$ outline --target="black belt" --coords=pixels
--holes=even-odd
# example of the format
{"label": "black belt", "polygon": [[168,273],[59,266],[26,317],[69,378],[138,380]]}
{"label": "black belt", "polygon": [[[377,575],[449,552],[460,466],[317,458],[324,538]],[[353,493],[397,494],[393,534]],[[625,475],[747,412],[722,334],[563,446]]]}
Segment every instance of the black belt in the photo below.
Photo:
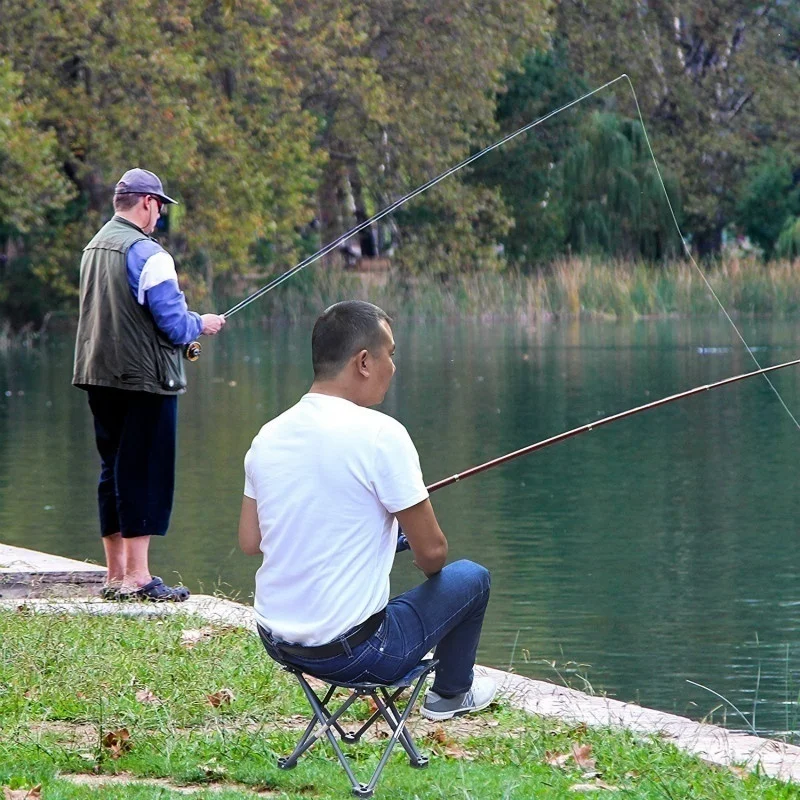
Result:
{"label": "black belt", "polygon": [[355,629],[346,635],[325,644],[314,646],[306,646],[277,643],[272,644],[283,654],[295,656],[305,659],[321,659],[347,653],[346,647],[352,649],[361,644],[371,637],[380,626],[386,615],[385,608],[370,617]]}

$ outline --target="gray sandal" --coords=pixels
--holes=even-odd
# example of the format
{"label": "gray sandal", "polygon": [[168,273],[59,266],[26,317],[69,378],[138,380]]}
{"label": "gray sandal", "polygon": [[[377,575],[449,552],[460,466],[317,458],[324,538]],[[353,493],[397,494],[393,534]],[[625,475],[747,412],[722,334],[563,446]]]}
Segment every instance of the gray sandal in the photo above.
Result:
{"label": "gray sandal", "polygon": [[190,595],[190,591],[185,587],[181,586],[171,587],[165,584],[160,577],[153,576],[151,581],[131,594],[131,599],[134,599],[147,602],[184,602]]}

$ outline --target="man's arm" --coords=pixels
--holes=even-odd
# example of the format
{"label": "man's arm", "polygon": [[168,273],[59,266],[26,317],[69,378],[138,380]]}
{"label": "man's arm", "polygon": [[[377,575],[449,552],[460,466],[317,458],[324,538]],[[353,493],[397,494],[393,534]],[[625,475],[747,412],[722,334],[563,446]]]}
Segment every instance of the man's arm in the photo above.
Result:
{"label": "man's arm", "polygon": [[261,533],[258,520],[256,499],[244,496],[241,510],[238,533],[239,545],[242,551],[248,555],[256,555],[260,554]]}
{"label": "man's arm", "polygon": [[447,540],[439,525],[429,499],[426,499],[419,503],[395,514],[410,545],[414,558],[415,565],[423,571],[428,578],[442,570],[446,562],[448,547]]}
{"label": "man's arm", "polygon": [[147,239],[135,243],[128,252],[127,259],[128,282],[132,293],[139,304],[149,309],[159,329],[175,345],[187,344],[201,334],[216,335],[225,323],[224,316],[212,314],[200,315],[188,309],[184,295],[179,288],[177,275],[173,258],[155,241]]}

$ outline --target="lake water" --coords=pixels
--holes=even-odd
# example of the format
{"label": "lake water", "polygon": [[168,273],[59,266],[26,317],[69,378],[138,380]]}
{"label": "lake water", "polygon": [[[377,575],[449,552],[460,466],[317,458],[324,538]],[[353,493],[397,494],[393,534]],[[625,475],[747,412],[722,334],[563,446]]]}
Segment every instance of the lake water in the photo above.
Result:
{"label": "lake water", "polygon": [[[686,681],[701,683],[734,703],[760,732],[793,736],[800,727],[800,555],[798,477],[799,431],[760,377],[618,422],[442,490],[432,497],[454,558],[471,557],[492,569],[493,591],[479,654],[480,662],[583,688],[586,679],[596,692],[739,728],[746,724],[716,696]],[[670,320],[632,323],[395,323],[397,376],[382,409],[400,419],[412,433],[429,483],[501,454],[593,420],[657,398],[753,369],[752,362],[725,322]],[[310,383],[309,323],[277,328],[237,324],[206,345],[201,361],[189,366],[190,392],[180,400],[179,469],[175,511],[169,536],[153,542],[150,561],[157,575],[182,579],[193,591],[221,591],[249,602],[257,561],[237,552],[236,531],[243,482],[242,458],[259,426],[294,403]],[[93,504],[97,467],[86,395],[70,387],[72,338],[58,335],[40,349],[0,355],[0,540],[77,558],[103,559]],[[742,330],[763,365],[789,360],[800,354],[800,327],[793,322],[744,320]],[[790,409],[800,414],[800,371],[793,367],[772,377]],[[394,567],[393,590],[402,591],[420,578],[405,553]]]}

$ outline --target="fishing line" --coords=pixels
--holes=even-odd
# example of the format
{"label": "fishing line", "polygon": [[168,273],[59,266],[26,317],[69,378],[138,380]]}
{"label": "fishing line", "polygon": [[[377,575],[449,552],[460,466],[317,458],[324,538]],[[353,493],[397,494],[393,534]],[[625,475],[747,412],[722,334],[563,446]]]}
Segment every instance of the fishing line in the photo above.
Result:
{"label": "fishing line", "polygon": [[[616,78],[567,103],[532,122],[525,125],[448,169],[392,203],[368,219],[360,223],[313,254],[304,259],[291,268],[236,304],[223,315],[228,318],[271,291],[296,274],[325,256],[371,225],[397,210],[408,202],[479,159],[546,121],[623,80],[629,85],[647,146],[673,222],[687,256],[758,369],[762,369],[760,363],[694,257],[679,224],[649,138],[635,89],[626,72]],[[763,374],[764,379],[796,427],[800,430],[800,424],[768,376]],[[189,360],[197,360],[201,350],[199,343],[193,342],[187,348],[186,355]]]}
{"label": "fishing line", "polygon": [[[631,90],[639,119],[647,146],[650,154],[673,221],[682,243],[684,251],[711,294],[747,351],[758,369],[762,369],[761,364],[746,341],[743,335],[731,317],[693,256],[679,224],[657,161],[653,151],[633,84],[627,74],[622,74],[619,78],[625,78]],[[796,427],[800,430],[800,424],[783,399],[781,395],[768,376],[762,373],[763,377]]]}
{"label": "fishing line", "polygon": [[426,182],[394,202],[367,220],[359,224],[315,253],[309,256],[290,269],[235,305],[223,315],[227,318],[240,311],[252,302],[266,294],[294,275],[317,261],[361,231],[393,212],[411,200],[482,157],[560,113],[572,107],[627,77],[623,74],[614,79],[526,125],[460,162],[434,178]]}

